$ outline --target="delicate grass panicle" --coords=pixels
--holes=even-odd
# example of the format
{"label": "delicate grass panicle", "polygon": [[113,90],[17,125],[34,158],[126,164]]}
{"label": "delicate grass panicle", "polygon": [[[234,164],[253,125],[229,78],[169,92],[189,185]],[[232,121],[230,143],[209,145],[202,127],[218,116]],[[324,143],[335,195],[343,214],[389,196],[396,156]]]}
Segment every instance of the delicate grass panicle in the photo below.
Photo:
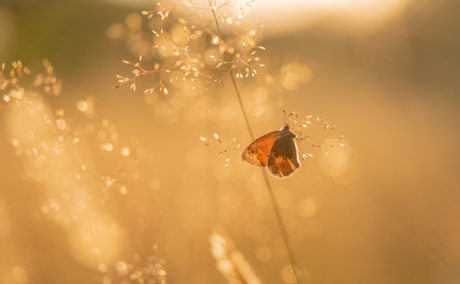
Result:
{"label": "delicate grass panicle", "polygon": [[[133,24],[134,15],[127,19],[127,28],[129,32],[123,34],[132,51],[140,53],[137,63],[126,60],[122,61],[133,67],[132,76],[117,75],[118,83],[115,88],[129,83],[132,90],[136,90],[136,79],[140,77],[149,76],[153,83],[151,87],[145,89],[144,93],[160,92],[168,96],[171,88],[186,85],[186,88],[194,89],[198,87],[208,88],[212,84],[221,82],[234,71],[237,78],[254,77],[257,73],[256,68],[262,66],[257,51],[265,48],[256,44],[262,38],[259,34],[262,27],[255,23],[255,28],[245,31],[232,38],[224,40],[219,29],[215,30],[209,27],[205,22],[199,23],[189,13],[185,13],[183,9],[193,9],[201,13],[215,16],[216,20],[230,25],[239,23],[243,18],[245,8],[254,6],[254,2],[248,3],[241,7],[232,7],[229,0],[224,3],[218,7],[216,3],[209,2],[209,6],[199,7],[190,4],[189,6],[173,3],[165,7],[159,3],[157,9],[141,13],[148,18],[152,36],[150,41],[142,32],[142,21],[137,21]],[[142,59],[146,56],[155,58],[154,68],[145,68]],[[150,44],[151,50],[138,49],[134,46],[142,46]]]}
{"label": "delicate grass panicle", "polygon": [[[229,89],[236,87],[236,79],[250,78],[254,80],[241,80],[241,89],[248,94],[245,98],[245,115],[254,118],[255,122],[271,120],[274,113],[278,113],[283,101],[282,93],[298,89],[300,85],[309,82],[313,76],[311,70],[302,64],[286,59],[277,70],[277,64],[272,64],[267,69],[264,48],[261,44],[263,27],[257,21],[244,18],[248,10],[255,7],[255,1],[240,2],[242,6],[235,6],[236,1],[188,1],[185,5],[171,1],[164,5],[158,3],[154,9],[142,12],[142,16],[134,13],[127,16],[124,23],[113,24],[107,30],[108,37],[115,42],[125,42],[135,59],[122,60],[131,67],[131,74],[117,74],[116,88],[126,85],[132,90],[140,89],[144,94],[144,101],[153,107],[155,114],[169,118],[176,122],[179,117],[189,121],[209,119],[213,120],[230,121],[241,118],[241,105],[231,103],[235,98]],[[213,96],[214,92],[204,93],[209,87],[221,83],[218,96]]]}
{"label": "delicate grass panicle", "polygon": [[[3,62],[1,66],[0,77],[0,91],[8,91],[1,96],[5,104],[13,100],[23,100],[25,91],[21,85],[21,81],[25,76],[30,74],[30,69],[24,65],[19,59],[11,64],[12,68],[7,73],[6,68],[6,63]],[[62,81],[55,76],[52,66],[46,58],[43,62],[45,69],[45,73],[38,73],[34,81],[34,86],[42,88],[45,94],[49,96],[52,95],[56,96],[60,94],[62,87]]]}
{"label": "delicate grass panicle", "polygon": [[[230,151],[236,151],[240,154],[238,155],[241,156],[241,152],[239,150],[241,144],[237,143],[237,138],[235,137],[232,138],[232,144],[223,142],[219,135],[216,132],[213,136],[214,140],[215,140],[221,145],[226,148],[222,149],[224,150],[219,151],[217,155],[220,157],[224,157],[226,162],[224,166],[224,167],[228,167],[233,159],[231,159],[223,156],[224,154],[229,152]],[[203,142],[205,146],[208,146],[214,141],[205,137],[201,137],[198,139]]]}
{"label": "delicate grass panicle", "polygon": [[[343,141],[345,135],[341,135],[335,139],[321,139],[326,135],[321,135],[324,131],[328,137],[330,132],[336,129],[336,126],[331,124],[323,119],[318,117],[314,118],[310,115],[303,117],[299,117],[298,113],[294,112],[289,115],[288,121],[289,123],[296,133],[296,140],[300,142],[305,141],[311,145],[315,149],[323,150],[326,156],[328,155],[328,150],[344,146]],[[303,160],[313,157],[313,153],[305,152],[300,155]],[[316,133],[313,135],[302,135],[302,129],[307,129],[307,126],[310,133]]]}

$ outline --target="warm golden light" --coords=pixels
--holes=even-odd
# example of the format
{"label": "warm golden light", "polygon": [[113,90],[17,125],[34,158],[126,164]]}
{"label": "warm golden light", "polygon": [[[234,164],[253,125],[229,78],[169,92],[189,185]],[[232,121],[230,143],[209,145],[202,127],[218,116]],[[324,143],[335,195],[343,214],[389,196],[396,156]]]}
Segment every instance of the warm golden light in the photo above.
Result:
{"label": "warm golden light", "polygon": [[[380,28],[393,17],[397,16],[402,10],[410,4],[411,0],[391,0],[387,1],[373,0],[289,0],[285,1],[268,0],[257,2],[257,9],[253,10],[255,17],[264,22],[266,36],[281,36],[314,26],[320,23],[335,30],[341,30],[350,33],[364,33],[373,32]],[[279,19],[289,19],[289,21],[284,21]]]}
{"label": "warm golden light", "polygon": [[459,198],[459,172],[460,110],[458,70],[460,39],[457,1],[365,0],[237,0],[159,1],[142,0],[71,1],[48,0],[44,1],[2,1],[0,12],[0,284],[50,283],[154,284],[181,283],[357,283],[426,284],[457,283],[460,259]]}
{"label": "warm golden light", "polygon": [[[64,112],[61,108],[56,113],[57,119],[40,96],[35,95],[31,98],[18,97],[9,110],[7,119],[11,140],[24,160],[24,165],[27,170],[27,175],[35,182],[45,198],[50,198],[46,205],[41,206],[40,212],[63,227],[67,234],[70,252],[83,264],[92,267],[96,267],[102,262],[112,262],[118,254],[119,248],[123,241],[123,234],[121,229],[113,218],[97,209],[98,205],[94,203],[91,192],[98,189],[88,180],[83,180],[82,177],[87,171],[85,164],[79,164],[78,154],[79,148],[75,147],[68,139],[64,140],[62,135],[67,130],[68,126],[63,118]],[[17,277],[24,279],[26,274],[17,269]]]}

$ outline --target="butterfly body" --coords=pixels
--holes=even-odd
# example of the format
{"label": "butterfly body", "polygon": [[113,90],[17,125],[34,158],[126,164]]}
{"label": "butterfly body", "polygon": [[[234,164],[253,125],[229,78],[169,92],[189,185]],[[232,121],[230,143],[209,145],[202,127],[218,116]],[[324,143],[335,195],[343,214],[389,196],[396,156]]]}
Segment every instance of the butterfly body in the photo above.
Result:
{"label": "butterfly body", "polygon": [[243,160],[257,166],[267,167],[270,173],[278,177],[287,177],[294,173],[301,166],[300,164],[297,146],[295,142],[296,136],[295,134],[286,123],[282,129],[268,133],[260,137],[250,144],[244,151],[242,155]]}

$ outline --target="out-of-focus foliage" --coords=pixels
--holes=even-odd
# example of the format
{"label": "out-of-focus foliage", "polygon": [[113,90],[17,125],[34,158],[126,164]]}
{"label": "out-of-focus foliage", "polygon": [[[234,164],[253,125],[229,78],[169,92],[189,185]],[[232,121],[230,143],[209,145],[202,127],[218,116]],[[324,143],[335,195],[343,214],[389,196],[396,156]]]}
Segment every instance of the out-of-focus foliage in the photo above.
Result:
{"label": "out-of-focus foliage", "polygon": [[[0,3],[0,62],[6,62],[1,79],[0,142],[0,283],[149,283],[226,283],[242,269],[253,283],[293,283],[294,279],[274,214],[259,169],[241,161],[237,146],[251,143],[230,81],[214,82],[206,89],[189,81],[165,81],[168,91],[151,89],[158,80],[136,80],[136,92],[124,85],[117,89],[116,73],[131,78],[131,66],[122,63],[122,59],[136,64],[140,50],[149,50],[156,36],[143,37],[153,27],[141,13],[156,7],[130,8],[101,1],[42,1],[9,1]],[[273,33],[253,44],[267,48],[251,58],[267,66],[247,70],[237,81],[256,137],[282,127],[282,109],[312,116],[302,134],[317,143],[299,142],[300,151],[305,154],[300,172],[288,180],[272,181],[304,279],[319,283],[457,283],[460,278],[458,207],[459,132],[458,65],[460,44],[455,0],[447,1],[414,1],[367,33],[354,33],[355,23],[336,29],[334,23],[347,21],[328,13],[328,20],[291,31]],[[211,22],[194,47],[203,49],[189,57],[216,67],[228,46],[223,46]],[[190,12],[183,6],[182,16],[172,15],[180,25],[167,27],[162,32],[177,47],[187,47],[181,36],[205,29],[205,24],[189,32],[181,21],[207,23],[206,11]],[[253,34],[264,36],[263,22],[237,25],[238,15],[223,27],[223,39]],[[144,55],[141,67],[155,71],[155,63],[176,64],[171,55],[157,51]],[[345,133],[341,147],[311,147],[327,140],[335,140]],[[324,131],[325,121],[333,121],[339,132]],[[225,229],[226,234],[214,232],[217,224]],[[184,52],[180,62],[189,63]]]}

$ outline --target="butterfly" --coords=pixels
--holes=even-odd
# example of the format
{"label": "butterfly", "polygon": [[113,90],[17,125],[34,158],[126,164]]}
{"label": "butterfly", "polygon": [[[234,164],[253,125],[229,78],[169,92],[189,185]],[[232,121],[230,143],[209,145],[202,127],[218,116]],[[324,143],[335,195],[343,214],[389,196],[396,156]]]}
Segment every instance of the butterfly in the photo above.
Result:
{"label": "butterfly", "polygon": [[278,177],[290,177],[295,171],[301,167],[296,141],[296,134],[292,131],[287,123],[285,123],[282,129],[265,134],[254,141],[243,151],[242,158],[245,161],[257,166],[267,167],[270,173]]}

